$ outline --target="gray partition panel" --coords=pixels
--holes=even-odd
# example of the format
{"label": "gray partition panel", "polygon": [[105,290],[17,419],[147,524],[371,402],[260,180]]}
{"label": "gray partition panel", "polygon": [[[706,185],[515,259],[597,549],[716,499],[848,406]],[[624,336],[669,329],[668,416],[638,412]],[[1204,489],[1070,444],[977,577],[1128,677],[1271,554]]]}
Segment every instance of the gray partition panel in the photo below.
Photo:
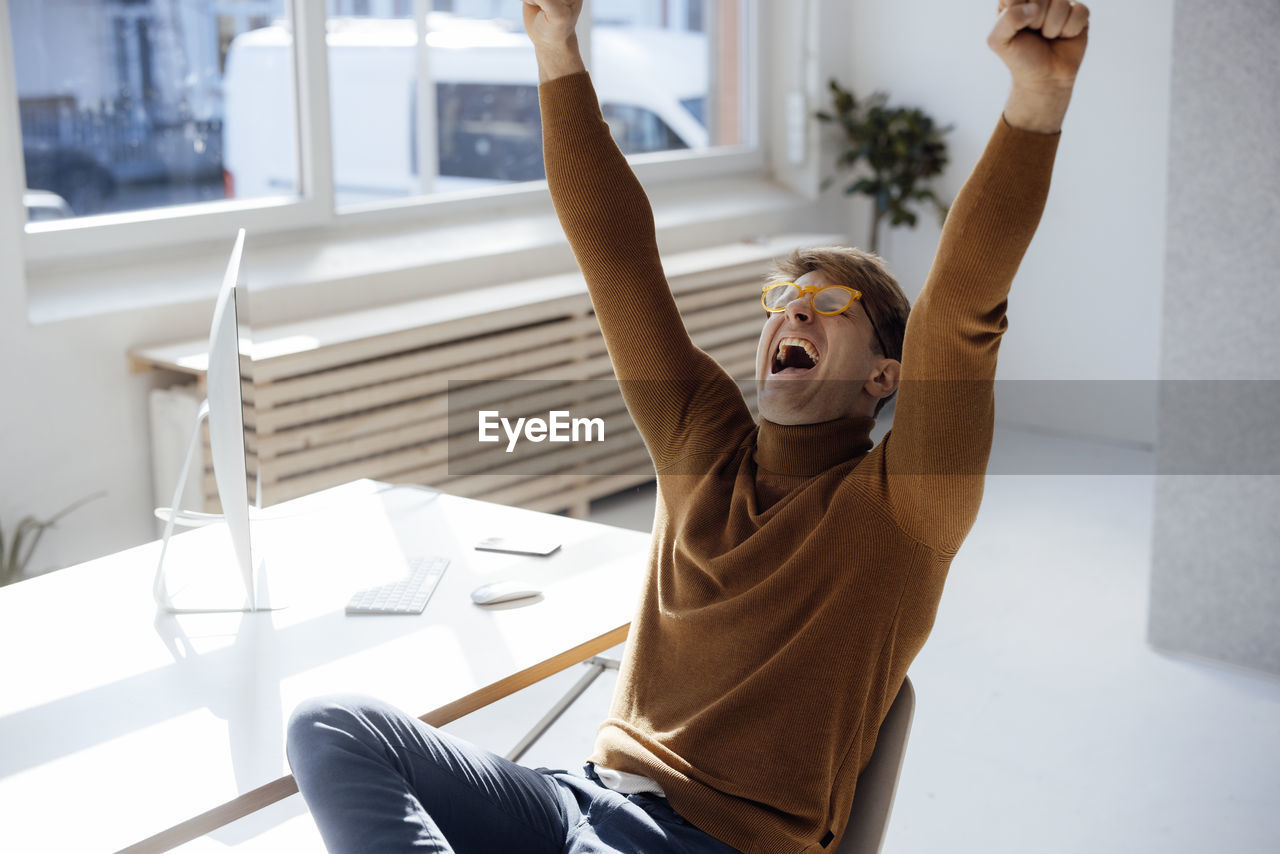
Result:
{"label": "gray partition panel", "polygon": [[[1280,53],[1280,3],[1251,0],[1178,0],[1175,17],[1161,372],[1163,380],[1280,380],[1280,102]],[[1156,646],[1280,674],[1280,478],[1264,463],[1231,448],[1221,471],[1197,475],[1162,474],[1157,485],[1150,609],[1149,638]],[[1187,402],[1178,395],[1162,395],[1157,466],[1162,472],[1187,471],[1180,463],[1190,448],[1218,446],[1240,421],[1239,395],[1215,394],[1210,383],[1201,403],[1209,417],[1188,417]],[[1273,395],[1280,382],[1253,383],[1261,397],[1248,413],[1248,441],[1231,443],[1266,449],[1280,445],[1280,422],[1265,415],[1280,403]]]}

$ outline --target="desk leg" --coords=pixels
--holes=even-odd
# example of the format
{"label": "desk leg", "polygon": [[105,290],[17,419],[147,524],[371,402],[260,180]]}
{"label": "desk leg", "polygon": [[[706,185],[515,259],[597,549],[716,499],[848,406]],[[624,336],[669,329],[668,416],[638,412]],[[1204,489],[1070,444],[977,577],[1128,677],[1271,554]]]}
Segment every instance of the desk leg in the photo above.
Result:
{"label": "desk leg", "polygon": [[517,744],[506,756],[509,761],[518,762],[531,746],[536,743],[576,700],[581,696],[600,674],[609,669],[617,670],[620,665],[620,660],[604,656],[595,656],[585,662],[588,670],[578,681]]}

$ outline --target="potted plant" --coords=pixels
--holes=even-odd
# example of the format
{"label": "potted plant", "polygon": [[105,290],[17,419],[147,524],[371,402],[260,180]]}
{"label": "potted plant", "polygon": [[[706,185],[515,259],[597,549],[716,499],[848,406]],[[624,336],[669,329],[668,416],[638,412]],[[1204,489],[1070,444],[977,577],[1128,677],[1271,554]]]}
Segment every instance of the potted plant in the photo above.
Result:
{"label": "potted plant", "polygon": [[[846,195],[862,194],[870,197],[875,204],[867,249],[877,253],[880,227],[887,216],[890,227],[902,225],[915,226],[918,218],[912,208],[920,204],[930,204],[944,220],[949,207],[928,185],[928,181],[942,172],[948,161],[947,145],[943,137],[952,127],[941,127],[921,109],[889,105],[887,94],[879,91],[861,101],[832,78],[829,84],[834,109],[815,113],[817,120],[838,126],[841,143],[836,159],[836,169],[841,172],[854,172],[854,178],[843,188]],[[824,190],[837,179],[829,178],[823,184]]]}
{"label": "potted plant", "polygon": [[10,534],[6,534],[3,524],[0,522],[0,587],[20,580],[44,532],[55,525],[57,521],[88,502],[106,494],[99,492],[81,499],[66,507],[47,520],[42,520],[29,515],[19,520]]}

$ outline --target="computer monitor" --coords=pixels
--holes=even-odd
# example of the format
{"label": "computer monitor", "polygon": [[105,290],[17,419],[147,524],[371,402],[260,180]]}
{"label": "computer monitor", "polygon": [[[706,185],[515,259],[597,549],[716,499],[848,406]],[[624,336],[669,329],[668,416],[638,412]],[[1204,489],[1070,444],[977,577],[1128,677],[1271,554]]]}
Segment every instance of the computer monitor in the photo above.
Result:
{"label": "computer monitor", "polygon": [[[250,496],[245,435],[243,387],[252,384],[252,360],[249,354],[248,305],[247,290],[239,275],[246,232],[239,230],[216,301],[210,332],[206,378],[207,398],[200,411],[173,503],[174,509],[169,511],[155,587],[155,597],[163,609],[173,612],[242,611],[265,610],[282,605],[272,599],[262,558],[257,554],[251,534],[251,510],[261,503]],[[222,512],[220,516],[182,513],[176,509],[199,435],[200,422],[207,414],[211,462]],[[206,535],[221,542],[206,545],[196,554],[184,549],[180,559],[165,565],[166,554],[172,559],[169,541],[174,523],[212,523],[216,530]]]}

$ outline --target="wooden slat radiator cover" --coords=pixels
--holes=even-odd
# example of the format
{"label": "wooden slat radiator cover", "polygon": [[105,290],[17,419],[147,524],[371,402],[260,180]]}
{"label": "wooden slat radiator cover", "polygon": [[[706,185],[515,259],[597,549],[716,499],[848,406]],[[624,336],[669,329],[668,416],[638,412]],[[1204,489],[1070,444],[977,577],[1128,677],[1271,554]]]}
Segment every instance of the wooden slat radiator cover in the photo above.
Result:
{"label": "wooden slat radiator cover", "polygon": [[[546,511],[585,515],[588,501],[653,479],[647,452],[625,410],[581,275],[572,274],[511,283],[252,331],[252,380],[244,389],[250,479],[259,478],[264,506],[358,478],[427,484],[455,494]],[[756,344],[764,315],[757,298],[769,261],[796,246],[834,242],[831,235],[788,235],[756,243],[740,243],[666,257],[664,267],[693,342],[716,359],[741,384],[747,404],[755,411],[753,377]],[[605,417],[610,432],[599,446],[524,442],[517,460],[506,452],[507,438],[480,449],[475,440],[478,409],[490,408],[509,418],[542,416],[557,410]],[[136,365],[191,374],[202,384],[208,341],[136,349],[130,354]],[[204,510],[215,511],[219,505],[205,447]]]}

